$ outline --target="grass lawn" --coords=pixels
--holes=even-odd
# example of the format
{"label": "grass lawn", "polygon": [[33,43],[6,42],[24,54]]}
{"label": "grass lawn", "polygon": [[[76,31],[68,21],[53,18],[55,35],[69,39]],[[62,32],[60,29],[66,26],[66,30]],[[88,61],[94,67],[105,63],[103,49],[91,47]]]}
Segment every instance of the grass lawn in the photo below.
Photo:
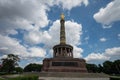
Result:
{"label": "grass lawn", "polygon": [[111,75],[110,80],[120,80],[120,76],[112,76]]}
{"label": "grass lawn", "polygon": [[0,78],[0,80],[6,80],[1,78]]}
{"label": "grass lawn", "polygon": [[4,79],[0,78],[0,80],[7,80],[5,79],[10,80],[38,80],[38,76],[36,75],[22,75],[24,76],[20,76],[12,77],[10,76]]}

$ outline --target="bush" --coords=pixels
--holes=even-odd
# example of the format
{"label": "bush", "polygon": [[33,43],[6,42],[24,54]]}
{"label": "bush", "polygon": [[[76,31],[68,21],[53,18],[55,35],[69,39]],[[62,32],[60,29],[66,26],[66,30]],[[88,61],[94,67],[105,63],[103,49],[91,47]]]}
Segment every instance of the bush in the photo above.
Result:
{"label": "bush", "polygon": [[0,72],[0,75],[6,75],[8,73],[4,72]]}
{"label": "bush", "polygon": [[38,76],[22,76],[24,77],[19,77],[7,79],[10,80],[38,80]]}

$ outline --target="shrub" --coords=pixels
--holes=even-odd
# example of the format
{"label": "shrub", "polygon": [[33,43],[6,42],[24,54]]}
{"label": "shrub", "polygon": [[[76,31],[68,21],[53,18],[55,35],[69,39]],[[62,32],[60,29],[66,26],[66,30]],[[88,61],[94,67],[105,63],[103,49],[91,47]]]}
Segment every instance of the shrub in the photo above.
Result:
{"label": "shrub", "polygon": [[24,76],[22,77],[11,78],[8,80],[38,80],[38,76]]}

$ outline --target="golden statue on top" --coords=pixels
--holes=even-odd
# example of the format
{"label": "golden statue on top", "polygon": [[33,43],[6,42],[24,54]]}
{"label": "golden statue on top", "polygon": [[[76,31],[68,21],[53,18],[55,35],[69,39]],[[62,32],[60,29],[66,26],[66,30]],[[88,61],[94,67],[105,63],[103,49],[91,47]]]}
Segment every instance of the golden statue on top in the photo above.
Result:
{"label": "golden statue on top", "polygon": [[64,20],[64,16],[65,17],[63,13],[61,15],[61,19]]}

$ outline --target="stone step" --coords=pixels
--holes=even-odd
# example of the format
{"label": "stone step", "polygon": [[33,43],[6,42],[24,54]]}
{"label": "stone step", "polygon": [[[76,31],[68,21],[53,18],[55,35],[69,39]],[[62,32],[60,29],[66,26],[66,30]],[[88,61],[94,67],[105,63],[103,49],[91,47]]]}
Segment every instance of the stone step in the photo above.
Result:
{"label": "stone step", "polygon": [[87,78],[85,77],[90,78],[108,78],[109,76],[105,74],[101,73],[86,73],[72,72],[42,72],[38,75],[42,77],[71,77],[75,78],[73,77],[78,78]]}
{"label": "stone step", "polygon": [[67,78],[61,77],[63,78],[55,77],[39,77],[39,80],[109,80],[109,78]]}

